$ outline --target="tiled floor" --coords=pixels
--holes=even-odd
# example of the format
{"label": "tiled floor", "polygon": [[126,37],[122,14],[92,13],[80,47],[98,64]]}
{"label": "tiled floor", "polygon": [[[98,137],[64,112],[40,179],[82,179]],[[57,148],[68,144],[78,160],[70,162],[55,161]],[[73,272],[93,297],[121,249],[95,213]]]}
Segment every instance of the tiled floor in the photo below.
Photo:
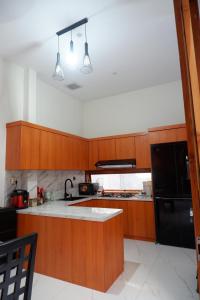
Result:
{"label": "tiled floor", "polygon": [[32,300],[119,300],[186,300],[199,299],[196,289],[196,276],[195,253],[193,250],[166,246],[156,245],[152,243],[129,240],[125,240],[125,271],[105,294],[75,285],[41,275],[35,274],[34,280]]}

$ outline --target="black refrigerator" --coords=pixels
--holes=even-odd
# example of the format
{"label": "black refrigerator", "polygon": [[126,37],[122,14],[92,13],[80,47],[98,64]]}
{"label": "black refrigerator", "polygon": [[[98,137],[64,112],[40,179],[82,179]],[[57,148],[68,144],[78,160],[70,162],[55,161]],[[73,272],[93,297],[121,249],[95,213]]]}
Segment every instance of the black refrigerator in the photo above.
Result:
{"label": "black refrigerator", "polygon": [[183,247],[190,248],[195,248],[193,216],[190,179],[187,145],[187,142],[176,142],[172,143],[158,144],[151,145],[152,175],[153,191],[155,207],[156,227],[157,242],[161,244]]}

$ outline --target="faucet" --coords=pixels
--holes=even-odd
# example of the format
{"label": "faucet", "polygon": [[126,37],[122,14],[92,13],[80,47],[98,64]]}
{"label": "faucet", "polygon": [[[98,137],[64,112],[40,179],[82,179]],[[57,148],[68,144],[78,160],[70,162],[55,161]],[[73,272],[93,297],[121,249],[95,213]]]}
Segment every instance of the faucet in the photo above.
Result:
{"label": "faucet", "polygon": [[67,182],[69,181],[71,184],[71,188],[75,187],[74,186],[72,180],[68,178],[68,179],[65,180],[65,186],[64,199],[71,198],[72,196],[72,195],[67,193]]}

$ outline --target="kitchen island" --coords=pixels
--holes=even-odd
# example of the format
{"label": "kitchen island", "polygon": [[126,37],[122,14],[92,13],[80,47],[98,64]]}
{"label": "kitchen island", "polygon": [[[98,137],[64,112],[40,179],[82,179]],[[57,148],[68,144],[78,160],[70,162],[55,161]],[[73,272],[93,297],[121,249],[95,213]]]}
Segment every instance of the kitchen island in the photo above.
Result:
{"label": "kitchen island", "polygon": [[82,207],[70,207],[67,203],[60,201],[56,201],[38,207],[25,209],[18,211],[18,224],[17,228],[18,236],[22,236],[29,233],[34,232],[38,232],[38,241],[35,271],[39,273],[90,288],[105,292],[122,272],[124,265],[123,242],[123,226],[122,209],[117,209]]}

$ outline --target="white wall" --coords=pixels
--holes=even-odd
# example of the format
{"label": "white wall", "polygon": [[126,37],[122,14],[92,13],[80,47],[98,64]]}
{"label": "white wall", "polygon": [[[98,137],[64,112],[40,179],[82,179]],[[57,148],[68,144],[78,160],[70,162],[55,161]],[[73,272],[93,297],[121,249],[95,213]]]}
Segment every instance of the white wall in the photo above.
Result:
{"label": "white wall", "polygon": [[94,137],[110,135],[130,133],[133,132],[144,131],[148,128],[159,126],[185,122],[181,82],[173,82],[166,84],[157,86],[141,90],[131,92],[111,97],[95,100],[91,102],[87,102],[84,104],[83,115],[83,133],[85,137]]}
{"label": "white wall", "polygon": [[24,69],[21,67],[12,63],[6,62],[0,59],[0,141],[1,145],[0,150],[0,206],[4,204],[5,194],[4,187],[5,189],[5,163],[6,141],[6,123],[22,119],[23,115],[24,91]]}
{"label": "white wall", "polygon": [[37,82],[37,108],[36,112],[37,118],[37,123],[48,127],[53,128],[75,134],[82,135],[82,110],[83,108],[81,102],[65,94],[61,91],[49,85],[38,79]]}
{"label": "white wall", "polygon": [[0,150],[0,206],[5,204],[7,189],[5,188],[6,184],[5,164],[6,142],[6,123],[21,120],[39,123],[46,126],[66,131],[75,134],[82,135],[82,105],[79,101],[67,96],[58,90],[36,79],[36,75],[35,71],[22,67],[11,62],[5,61],[0,58],[0,141],[1,145]]}

